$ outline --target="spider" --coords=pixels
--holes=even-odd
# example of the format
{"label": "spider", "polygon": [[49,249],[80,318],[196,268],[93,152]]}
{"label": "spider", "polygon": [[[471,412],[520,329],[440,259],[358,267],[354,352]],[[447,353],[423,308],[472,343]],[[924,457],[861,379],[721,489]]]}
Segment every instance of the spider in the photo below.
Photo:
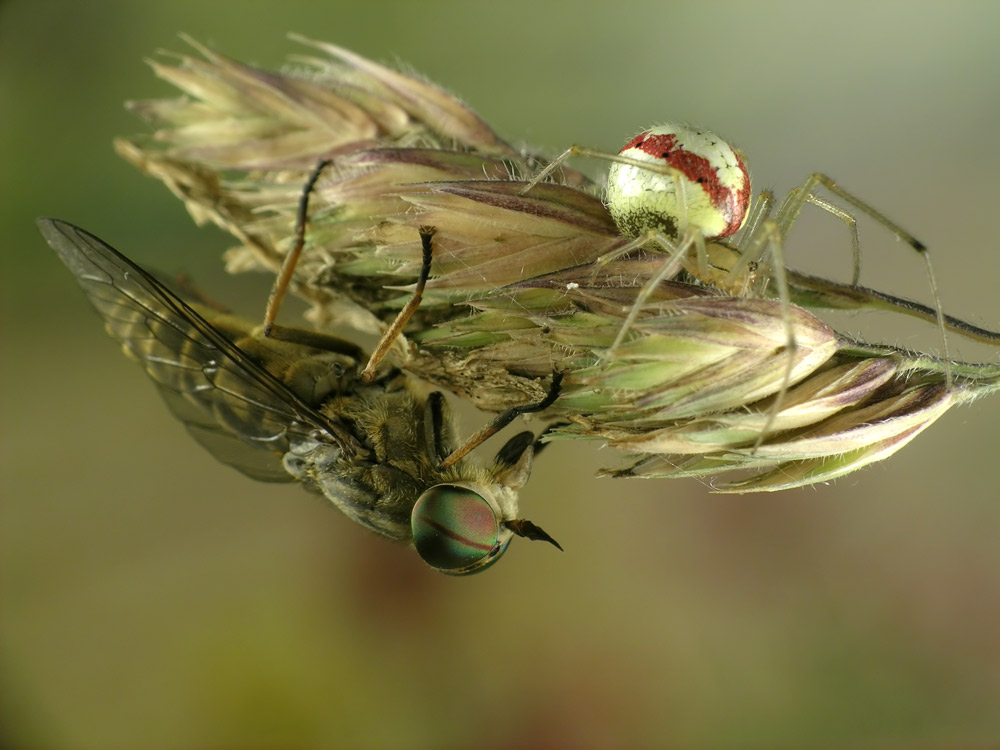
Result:
{"label": "spider", "polygon": [[[785,376],[756,445],[760,445],[781,409],[781,402],[791,382],[796,350],[795,331],[786,312],[798,283],[812,291],[821,280],[786,270],[783,247],[788,234],[806,204],[813,204],[844,222],[850,230],[853,264],[851,287],[859,286],[861,259],[857,222],[854,214],[815,194],[819,187],[882,225],[924,258],[933,303],[932,314],[939,330],[947,382],[951,384],[946,321],[928,248],[890,219],[822,173],[812,173],[778,203],[772,191],[763,189],[751,203],[751,180],[744,153],[711,131],[678,123],[667,123],[642,131],[629,140],[616,155],[575,144],[546,165],[522,190],[525,195],[572,157],[588,157],[610,162],[604,201],[620,233],[631,240],[598,259],[596,269],[625,254],[641,248],[663,252],[668,259],[641,289],[606,356],[610,358],[625,338],[648,298],[661,282],[684,272],[690,280],[711,286],[730,296],[766,296],[772,280],[782,306],[786,340],[780,355],[786,358]],[[930,318],[924,306],[892,298],[889,303]],[[824,280],[820,286],[835,284]]]}

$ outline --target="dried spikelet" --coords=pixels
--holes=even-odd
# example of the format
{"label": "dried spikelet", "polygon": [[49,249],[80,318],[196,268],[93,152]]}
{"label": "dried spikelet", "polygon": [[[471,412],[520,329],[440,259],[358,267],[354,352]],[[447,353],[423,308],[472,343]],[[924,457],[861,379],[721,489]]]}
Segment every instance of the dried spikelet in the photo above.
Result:
{"label": "dried spikelet", "polygon": [[[702,285],[665,281],[634,311],[638,293],[662,267],[664,257],[639,251],[607,264],[608,255],[626,243],[590,181],[570,169],[522,194],[544,159],[511,148],[465,105],[434,85],[373,63],[338,47],[298,39],[329,54],[330,59],[306,58],[297,69],[278,74],[256,70],[191,43],[205,59],[180,56],[176,65],[153,63],[154,71],[186,93],[186,98],[129,105],[158,128],[151,139],[117,142],[118,153],[171,188],[198,222],[214,221],[241,243],[225,255],[229,270],[277,269],[288,247],[305,176],[321,158],[333,160],[311,195],[307,243],[297,271],[296,293],[313,303],[312,321],[332,333],[347,325],[376,332],[407,300],[422,263],[418,226],[436,227],[432,274],[420,307],[393,355],[395,363],[492,411],[540,399],[553,370],[565,371],[562,395],[546,414],[567,420],[547,437],[598,439],[638,457],[630,467],[609,474],[634,477],[705,476],[738,470],[750,475],[718,488],[733,491],[779,489],[824,481],[891,455],[954,404],[997,389],[1000,373],[995,365],[951,365],[886,347],[869,347],[840,336],[806,310],[771,300],[727,296]],[[792,298],[805,305],[879,308],[886,300],[874,291],[792,274]],[[932,319],[934,312],[915,304],[908,310],[893,302],[892,309]],[[612,348],[627,321],[628,335]]]}
{"label": "dried spikelet", "polygon": [[942,374],[925,373],[914,381],[899,374],[900,364],[886,357],[833,364],[791,390],[775,422],[782,425],[797,424],[795,428],[783,430],[755,449],[753,441],[768,415],[766,402],[747,413],[720,414],[689,420],[639,437],[626,436],[612,443],[645,456],[626,469],[605,472],[611,476],[644,477],[714,476],[729,471],[747,470],[753,473],[746,478],[714,486],[719,491],[739,492],[786,489],[830,480],[893,454],[943,414],[949,407],[975,395],[961,386],[947,388]]}

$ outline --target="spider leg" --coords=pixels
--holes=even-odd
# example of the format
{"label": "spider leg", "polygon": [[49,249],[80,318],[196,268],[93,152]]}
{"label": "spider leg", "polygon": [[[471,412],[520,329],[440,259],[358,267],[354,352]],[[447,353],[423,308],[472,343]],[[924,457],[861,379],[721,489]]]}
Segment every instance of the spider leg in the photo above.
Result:
{"label": "spider leg", "polygon": [[860,248],[855,217],[850,213],[814,194],[816,189],[822,187],[836,197],[883,226],[920,255],[924,261],[935,312],[935,320],[941,339],[942,357],[946,363],[946,382],[950,388],[952,379],[947,333],[948,326],[941,301],[938,284],[928,248],[904,229],[867,203],[843,188],[827,175],[820,173],[813,173],[806,178],[802,185],[790,191],[777,210],[774,220],[780,237],[784,240],[806,203],[810,203],[830,213],[845,222],[851,231],[853,258],[852,286],[858,286],[860,275]]}
{"label": "spider leg", "polygon": [[699,257],[704,255],[704,240],[696,230],[689,231],[679,245],[660,231],[649,231],[634,241],[640,246],[652,243],[658,246],[666,253],[667,259],[660,267],[642,286],[636,296],[613,342],[603,355],[606,362],[611,361],[616,351],[625,339],[634,324],[646,302],[663,281],[673,278],[684,266],[685,256],[694,245],[700,247]]}
{"label": "spider leg", "polygon": [[774,425],[781,411],[785,397],[790,387],[798,350],[798,345],[791,317],[791,303],[783,249],[783,237],[776,223],[765,217],[757,225],[754,234],[747,237],[749,246],[741,255],[740,263],[747,257],[753,261],[769,253],[772,260],[770,266],[781,306],[782,320],[786,342],[776,353],[785,358],[785,367],[780,386],[772,399],[767,418],[757,437],[752,450],[756,451],[764,441]]}
{"label": "spider leg", "polygon": [[521,196],[527,194],[538,184],[542,182],[570,158],[578,157],[591,158],[603,161],[638,167],[647,171],[674,177],[683,177],[683,171],[665,164],[656,164],[641,160],[574,144],[568,148],[551,161],[520,191]]}

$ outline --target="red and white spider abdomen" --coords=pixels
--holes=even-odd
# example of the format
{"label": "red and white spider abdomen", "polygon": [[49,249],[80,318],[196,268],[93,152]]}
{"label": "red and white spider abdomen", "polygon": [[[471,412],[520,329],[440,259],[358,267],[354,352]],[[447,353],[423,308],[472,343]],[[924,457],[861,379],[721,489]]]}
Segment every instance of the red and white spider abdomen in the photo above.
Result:
{"label": "red and white spider abdomen", "polygon": [[686,228],[695,227],[709,240],[730,236],[741,228],[747,217],[751,195],[751,181],[743,154],[712,132],[678,124],[664,124],[639,133],[622,148],[618,155],[634,160],[671,168],[672,173],[657,172],[631,164],[613,162],[609,171],[606,193],[606,204],[620,232],[630,238],[649,230],[660,230],[670,236],[676,236]]}

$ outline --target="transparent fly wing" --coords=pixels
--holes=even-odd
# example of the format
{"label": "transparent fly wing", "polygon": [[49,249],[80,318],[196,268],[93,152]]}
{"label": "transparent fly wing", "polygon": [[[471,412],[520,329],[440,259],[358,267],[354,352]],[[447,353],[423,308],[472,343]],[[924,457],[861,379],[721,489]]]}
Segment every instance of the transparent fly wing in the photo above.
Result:
{"label": "transparent fly wing", "polygon": [[[194,403],[183,394],[157,383],[161,395],[173,415],[182,422],[195,440],[214,457],[221,462],[236,469],[252,479],[269,482],[292,482],[295,478],[285,469],[282,459],[282,446],[277,444],[273,450],[264,450],[265,440],[247,441],[245,431],[236,432],[215,420],[212,412]],[[274,443],[286,444],[286,434],[279,434]]]}
{"label": "transparent fly wing", "polygon": [[291,481],[280,460],[290,446],[301,440],[328,441],[353,456],[360,448],[345,427],[325,416],[284,384],[153,277],[92,234],[63,221],[41,218],[38,223],[44,237],[65,263],[104,320],[107,332],[121,344],[126,354],[140,363],[156,384],[172,412],[214,457],[255,479],[270,481]]}

